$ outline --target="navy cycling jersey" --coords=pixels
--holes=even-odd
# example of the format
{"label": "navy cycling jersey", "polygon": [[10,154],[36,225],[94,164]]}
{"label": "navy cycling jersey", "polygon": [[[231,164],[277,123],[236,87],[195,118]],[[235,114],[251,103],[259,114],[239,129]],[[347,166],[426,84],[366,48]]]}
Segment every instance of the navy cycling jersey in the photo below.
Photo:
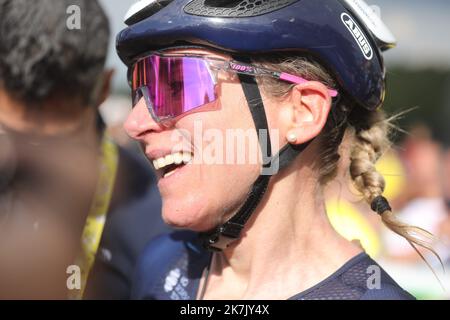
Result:
{"label": "navy cycling jersey", "polygon": [[[197,234],[191,232],[183,231],[161,236],[151,241],[144,251],[139,261],[133,283],[132,299],[183,300],[195,300],[197,295],[201,277],[211,258],[211,253],[202,248]],[[415,298],[405,291],[373,260],[365,253],[361,253],[350,260],[330,276],[311,288],[290,298],[290,300],[408,300]],[[378,279],[372,278],[377,273]]]}

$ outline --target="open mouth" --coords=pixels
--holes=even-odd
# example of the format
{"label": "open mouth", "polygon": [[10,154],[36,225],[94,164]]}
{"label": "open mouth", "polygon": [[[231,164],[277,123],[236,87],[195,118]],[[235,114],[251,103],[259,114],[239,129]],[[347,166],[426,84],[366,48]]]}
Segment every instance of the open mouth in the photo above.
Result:
{"label": "open mouth", "polygon": [[185,166],[186,164],[190,163],[193,157],[191,153],[187,152],[175,152],[177,153],[170,154],[160,158],[153,160],[153,164],[158,173],[164,178],[166,178],[170,176],[178,170]]}

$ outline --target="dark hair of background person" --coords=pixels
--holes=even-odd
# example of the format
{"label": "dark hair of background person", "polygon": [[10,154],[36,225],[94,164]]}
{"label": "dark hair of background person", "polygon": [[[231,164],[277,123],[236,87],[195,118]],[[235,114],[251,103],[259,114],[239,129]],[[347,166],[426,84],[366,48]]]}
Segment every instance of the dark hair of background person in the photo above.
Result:
{"label": "dark hair of background person", "polygon": [[[51,96],[62,97],[81,98],[84,105],[88,105],[104,68],[110,34],[109,21],[97,0],[41,0],[37,1],[23,0],[0,0],[0,58],[0,85],[13,97],[21,100],[31,107],[35,106]],[[79,6],[81,14],[81,29],[68,30],[67,21],[72,14],[66,10],[73,5]],[[53,14],[59,10],[63,14]]]}

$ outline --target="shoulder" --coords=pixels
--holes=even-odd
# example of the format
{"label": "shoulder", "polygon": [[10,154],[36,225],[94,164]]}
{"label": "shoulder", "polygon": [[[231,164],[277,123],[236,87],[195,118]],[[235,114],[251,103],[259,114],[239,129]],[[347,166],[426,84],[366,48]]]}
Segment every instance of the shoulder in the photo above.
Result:
{"label": "shoulder", "polygon": [[365,276],[361,276],[361,284],[365,284],[364,291],[359,300],[415,300],[415,297],[410,294],[401,287],[380,265],[366,254],[363,254],[360,262],[356,264],[353,268],[349,269],[349,275],[358,278],[357,272],[365,271]]}
{"label": "shoulder", "polygon": [[362,266],[366,268],[366,278],[365,276],[366,287],[364,293],[361,295],[360,300],[415,300],[415,297],[402,288],[378,263],[367,256],[362,262]]}
{"label": "shoulder", "polygon": [[368,289],[365,293],[359,300],[415,300],[416,298],[396,284],[388,284],[384,283],[380,289]]}
{"label": "shoulder", "polygon": [[293,297],[293,299],[316,300],[414,300],[415,298],[399,286],[378,263],[373,260],[367,254],[363,253],[351,259],[328,278],[306,291]]}
{"label": "shoulder", "polygon": [[170,260],[179,256],[184,253],[189,245],[195,243],[197,234],[187,231],[178,231],[174,232],[168,233],[159,236],[150,241],[141,254],[138,262],[138,266],[145,269],[150,266],[157,264],[163,265]]}
{"label": "shoulder", "polygon": [[147,298],[157,294],[161,286],[160,280],[164,278],[168,272],[176,267],[183,269],[183,266],[187,268],[191,261],[195,261],[204,260],[205,252],[198,243],[198,234],[190,231],[179,231],[159,236],[153,239],[145,248],[139,258],[137,264],[134,274],[133,280],[132,299],[139,299]]}

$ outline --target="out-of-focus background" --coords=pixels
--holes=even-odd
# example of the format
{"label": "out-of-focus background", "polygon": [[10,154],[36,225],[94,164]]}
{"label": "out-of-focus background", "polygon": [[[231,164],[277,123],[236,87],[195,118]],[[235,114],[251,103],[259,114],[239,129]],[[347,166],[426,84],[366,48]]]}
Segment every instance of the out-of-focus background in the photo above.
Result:
{"label": "out-of-focus background", "polygon": [[[400,217],[405,221],[429,230],[439,237],[441,242],[437,244],[438,252],[448,268],[450,253],[449,241],[450,237],[450,33],[450,1],[444,0],[423,1],[419,0],[373,0],[366,2],[379,7],[382,18],[398,39],[398,47],[385,53],[388,69],[388,88],[385,108],[389,114],[394,115],[408,111],[405,115],[399,117],[394,122],[400,129],[391,136],[396,143],[390,153],[381,160],[378,166],[387,180],[387,194]],[[359,239],[372,256],[381,261],[382,266],[405,288],[421,299],[450,298],[450,278],[444,274],[436,257],[426,255],[446,291],[442,287],[434,275],[406,241],[385,229],[367,208],[366,204],[358,202],[352,195],[332,187],[329,195],[328,209],[333,225],[350,239]],[[126,143],[127,139],[120,128],[129,108],[128,88],[125,81],[126,70],[115,54],[112,44],[107,64],[117,70],[114,82],[114,94],[101,110],[120,141]],[[124,27],[123,16],[134,0],[111,1],[101,0],[111,19],[114,35]]]}

